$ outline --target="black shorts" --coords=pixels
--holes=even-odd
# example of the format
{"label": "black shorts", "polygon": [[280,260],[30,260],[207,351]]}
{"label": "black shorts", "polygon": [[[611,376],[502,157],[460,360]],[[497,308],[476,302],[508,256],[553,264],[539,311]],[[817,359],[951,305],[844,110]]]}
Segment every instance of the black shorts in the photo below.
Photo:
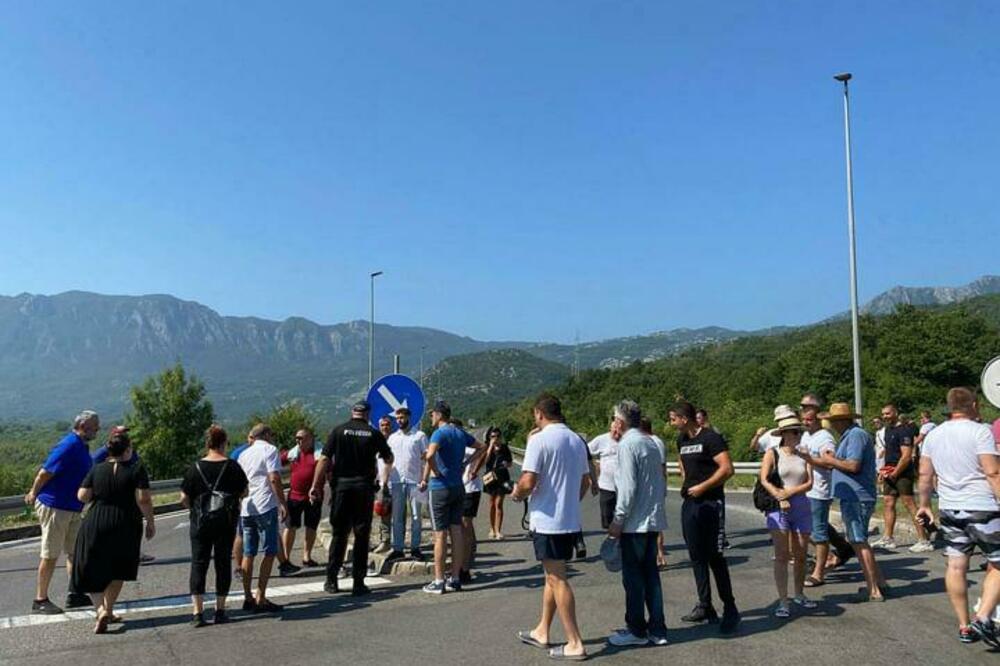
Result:
{"label": "black shorts", "polygon": [[610,491],[603,489],[599,489],[599,498],[600,512],[602,528],[606,529],[610,526],[614,519],[614,514],[616,505],[617,495],[615,491]]}
{"label": "black shorts", "polygon": [[547,560],[554,560],[569,561],[573,556],[579,533],[542,534],[533,532],[532,537],[536,560],[540,561]]}
{"label": "black shorts", "polygon": [[321,519],[322,509],[322,504],[318,502],[314,504],[307,500],[288,500],[288,526],[297,529],[301,527],[304,518],[306,529],[315,530],[318,526]]}
{"label": "black shorts", "polygon": [[478,514],[479,507],[482,493],[479,490],[474,492],[466,492],[464,498],[462,516],[466,518],[475,518]]}
{"label": "black shorts", "polygon": [[459,485],[442,489],[430,488],[428,492],[432,527],[433,531],[446,531],[452,526],[461,526],[465,495],[464,486]]}

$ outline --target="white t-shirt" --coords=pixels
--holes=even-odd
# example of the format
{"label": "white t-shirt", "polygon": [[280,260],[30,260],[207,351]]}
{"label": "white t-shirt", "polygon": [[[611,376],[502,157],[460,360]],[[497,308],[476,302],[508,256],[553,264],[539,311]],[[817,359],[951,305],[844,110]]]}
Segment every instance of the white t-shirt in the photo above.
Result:
{"label": "white t-shirt", "polygon": [[945,510],[984,511],[996,511],[1000,508],[978,459],[979,455],[986,454],[999,455],[989,427],[967,419],[958,419],[945,422],[929,433],[922,447],[924,456],[930,459],[938,479],[939,508]]}
{"label": "white t-shirt", "polygon": [[401,481],[416,484],[420,482],[422,475],[424,462],[422,458],[428,447],[428,441],[424,432],[418,429],[411,429],[409,433],[404,433],[398,430],[392,433],[388,439],[388,444],[393,453],[394,461],[394,469],[390,481],[390,486]]}
{"label": "white t-shirt", "polygon": [[921,425],[919,429],[919,434],[925,436],[931,432],[935,428],[937,424],[933,422],[928,422]]}
{"label": "white t-shirt", "polygon": [[280,455],[276,447],[263,440],[257,440],[239,456],[238,462],[249,480],[248,495],[242,500],[241,511],[241,516],[250,516],[264,514],[278,506],[277,498],[271,486],[268,478],[271,473],[281,473]]}
{"label": "white t-shirt", "polygon": [[463,462],[464,467],[463,476],[464,485],[466,493],[482,492],[484,487],[481,473],[477,475],[475,479],[471,479],[472,464],[470,465],[471,459],[477,451],[474,448],[468,447],[465,450],[465,454]]}
{"label": "white t-shirt", "polygon": [[581,479],[589,474],[586,445],[579,436],[563,424],[550,424],[527,441],[522,471],[536,473],[537,482],[529,503],[531,531],[543,534],[562,534],[582,531],[580,501]]}
{"label": "white t-shirt", "polygon": [[617,468],[618,442],[614,440],[610,433],[605,433],[592,439],[587,446],[593,456],[597,457],[599,465],[598,487],[603,490],[612,492],[616,491],[615,478]]}
{"label": "white t-shirt", "polygon": [[[800,446],[808,450],[809,454],[815,458],[822,458],[823,452],[828,450],[835,453],[837,448],[836,443],[832,435],[823,428],[814,433],[803,432]],[[821,500],[830,500],[832,488],[831,484],[832,470],[815,466],[813,466],[813,487],[805,494],[810,498]]]}
{"label": "white t-shirt", "polygon": [[782,437],[772,435],[770,429],[758,438],[758,451],[762,454],[771,449],[779,446],[782,441]]}
{"label": "white t-shirt", "polygon": [[877,469],[881,469],[885,463],[885,438],[886,428],[882,427],[876,431],[874,439],[875,441],[876,467]]}

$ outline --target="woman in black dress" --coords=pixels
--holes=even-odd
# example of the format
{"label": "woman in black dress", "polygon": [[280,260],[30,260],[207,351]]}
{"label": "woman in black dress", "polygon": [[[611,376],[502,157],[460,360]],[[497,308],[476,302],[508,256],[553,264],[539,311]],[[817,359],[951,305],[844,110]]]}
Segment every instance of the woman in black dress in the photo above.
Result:
{"label": "woman in black dress", "polygon": [[491,426],[488,430],[485,437],[488,447],[482,472],[484,481],[484,491],[490,498],[490,510],[491,538],[499,540],[503,538],[502,527],[504,515],[503,505],[505,496],[510,493],[511,487],[510,468],[513,462],[512,454],[508,446],[503,440],[501,432],[497,427]]}
{"label": "woman in black dress", "polygon": [[144,517],[146,538],[151,539],[155,534],[154,516],[147,471],[140,461],[130,465],[123,464],[131,455],[131,444],[126,427],[118,426],[113,429],[107,447],[109,454],[106,461],[93,466],[82,483],[78,493],[78,500],[91,504],[82,522],[75,546],[73,581],[76,591],[90,594],[97,611],[96,633],[105,633],[113,614],[113,607],[125,581],[137,580]]}
{"label": "woman in black dress", "polygon": [[[209,565],[214,559],[216,596],[214,623],[221,624],[228,621],[225,608],[232,580],[232,553],[240,507],[239,499],[247,493],[248,480],[240,465],[226,456],[228,441],[226,430],[216,424],[209,428],[206,437],[206,454],[186,472],[182,485],[181,502],[191,510],[190,533],[192,555],[190,577],[190,590],[193,606],[192,627],[205,627],[203,598]],[[206,504],[201,498],[207,493],[215,492],[224,509],[216,521],[201,521],[199,517]]]}

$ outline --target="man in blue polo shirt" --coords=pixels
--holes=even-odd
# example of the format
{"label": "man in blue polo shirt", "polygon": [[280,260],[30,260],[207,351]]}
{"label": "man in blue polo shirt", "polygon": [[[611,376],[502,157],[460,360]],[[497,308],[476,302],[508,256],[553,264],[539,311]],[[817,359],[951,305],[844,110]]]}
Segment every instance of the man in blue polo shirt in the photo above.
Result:
{"label": "man in blue polo shirt", "polygon": [[876,470],[874,444],[870,435],[854,421],[861,416],[854,414],[848,403],[832,403],[829,412],[818,415],[822,419],[826,419],[841,438],[835,453],[826,449],[821,459],[833,470],[831,478],[834,497],[839,499],[846,538],[854,550],[862,567],[867,586],[859,592],[859,601],[883,602],[887,588],[885,581],[868,540],[869,523],[876,502]]}
{"label": "man in blue polo shirt", "polygon": [[[431,413],[432,424],[436,429],[431,438],[426,454],[427,463],[419,487],[421,491],[429,488],[429,499],[432,527],[434,534],[434,571],[435,579],[423,588],[426,593],[439,594],[461,590],[461,571],[464,565],[464,543],[462,521],[465,493],[463,476],[466,448],[473,448],[476,452],[470,462],[475,463],[477,455],[481,455],[485,445],[463,430],[449,423],[451,416],[451,408],[445,401],[437,401]],[[452,561],[450,578],[445,581],[444,568],[449,532],[451,537]]]}
{"label": "man in blue polo shirt", "polygon": [[[52,450],[39,470],[29,491],[24,498],[27,506],[33,506],[42,528],[41,548],[35,596],[32,605],[32,614],[59,614],[64,611],[48,599],[49,586],[60,552],[66,553],[67,574],[71,574],[73,553],[84,504],[77,499],[77,491],[92,465],[88,442],[95,438],[100,428],[99,416],[94,411],[85,410],[74,419],[73,429]],[[91,606],[90,598],[84,594],[76,594],[71,591],[67,598],[67,607]]]}

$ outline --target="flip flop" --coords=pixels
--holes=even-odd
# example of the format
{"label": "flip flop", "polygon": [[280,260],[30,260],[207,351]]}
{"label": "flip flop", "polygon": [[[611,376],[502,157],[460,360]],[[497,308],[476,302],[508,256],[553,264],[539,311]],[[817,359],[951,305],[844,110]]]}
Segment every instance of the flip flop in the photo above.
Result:
{"label": "flip flop", "polygon": [[824,585],[825,581],[820,580],[811,575],[805,579],[804,583],[804,587],[818,587]]}
{"label": "flip flop", "polygon": [[586,653],[579,655],[567,655],[565,652],[565,645],[560,645],[549,650],[548,655],[550,659],[557,660],[578,661],[582,661],[586,660],[588,656]]}
{"label": "flip flop", "polygon": [[534,638],[530,634],[530,630],[526,631],[518,631],[516,635],[520,641],[528,645],[542,649],[546,649],[550,648],[550,644],[541,642]]}

